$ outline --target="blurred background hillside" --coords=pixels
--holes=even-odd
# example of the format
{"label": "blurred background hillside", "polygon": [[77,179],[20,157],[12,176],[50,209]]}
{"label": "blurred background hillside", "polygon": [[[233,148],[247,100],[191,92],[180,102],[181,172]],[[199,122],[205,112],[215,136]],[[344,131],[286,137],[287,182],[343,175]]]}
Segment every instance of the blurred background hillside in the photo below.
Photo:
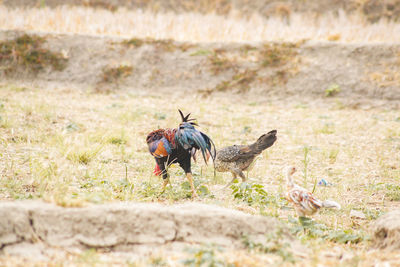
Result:
{"label": "blurred background hillside", "polygon": [[400,28],[398,24],[400,16],[400,0],[298,0],[277,1],[269,0],[188,0],[184,1],[172,0],[72,0],[68,1],[54,0],[3,0],[0,9],[0,29],[12,29],[93,34],[98,34],[145,37],[166,38],[182,41],[207,42],[216,42],[225,41],[234,42],[280,40],[292,41],[306,39],[352,42],[389,42],[400,41]]}
{"label": "blurred background hillside", "polygon": [[183,1],[177,0],[72,0],[68,1],[58,0],[3,0],[3,4],[10,7],[41,7],[45,6],[54,7],[62,5],[80,5],[88,7],[96,7],[105,8],[114,11],[120,8],[137,9],[149,10],[155,12],[173,12],[177,13],[194,12],[203,14],[212,13],[220,15],[227,15],[235,12],[246,17],[256,14],[266,18],[277,16],[290,20],[291,13],[301,13],[313,16],[317,18],[322,15],[329,13],[335,13],[344,12],[349,15],[356,14],[363,17],[370,22],[375,22],[383,18],[397,20],[400,18],[400,0],[384,0],[380,1],[376,0],[288,0],[284,1],[264,0],[187,0]]}

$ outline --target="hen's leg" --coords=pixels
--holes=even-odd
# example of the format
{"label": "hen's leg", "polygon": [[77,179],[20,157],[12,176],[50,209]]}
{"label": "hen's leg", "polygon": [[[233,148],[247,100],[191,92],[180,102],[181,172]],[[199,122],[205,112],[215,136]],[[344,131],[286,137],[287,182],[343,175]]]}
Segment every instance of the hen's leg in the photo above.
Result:
{"label": "hen's leg", "polygon": [[237,169],[233,169],[232,172],[233,172],[237,175],[241,177],[243,182],[246,181],[246,178],[244,174],[241,170],[236,168]]}
{"label": "hen's leg", "polygon": [[185,174],[187,175],[186,176],[190,184],[192,193],[192,198],[198,197],[198,196],[195,190],[193,182],[193,177],[191,173],[189,172]]}
{"label": "hen's leg", "polygon": [[232,172],[233,178],[223,189],[224,189],[230,186],[237,178],[237,174],[236,173],[232,171],[231,174]]}

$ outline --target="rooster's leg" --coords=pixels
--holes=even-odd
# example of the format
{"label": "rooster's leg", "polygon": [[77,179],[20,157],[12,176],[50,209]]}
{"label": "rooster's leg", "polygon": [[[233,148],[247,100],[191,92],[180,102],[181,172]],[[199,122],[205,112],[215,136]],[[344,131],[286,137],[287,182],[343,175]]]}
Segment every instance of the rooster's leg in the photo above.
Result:
{"label": "rooster's leg", "polygon": [[167,179],[163,179],[163,184],[162,191],[163,193],[165,189],[169,182],[169,178],[165,178]]}
{"label": "rooster's leg", "polygon": [[192,198],[198,197],[198,196],[195,190],[193,182],[193,177],[191,173],[186,173],[187,178],[190,184],[192,193]]}
{"label": "rooster's leg", "polygon": [[169,182],[169,175],[165,169],[164,165],[160,165],[162,166],[161,168],[162,172],[163,182],[162,193],[164,193],[165,189]]}

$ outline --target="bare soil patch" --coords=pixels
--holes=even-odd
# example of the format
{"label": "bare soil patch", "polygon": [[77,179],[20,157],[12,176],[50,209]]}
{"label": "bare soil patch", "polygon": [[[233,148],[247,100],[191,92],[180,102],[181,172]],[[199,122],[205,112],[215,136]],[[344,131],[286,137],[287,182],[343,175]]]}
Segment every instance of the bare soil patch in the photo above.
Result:
{"label": "bare soil patch", "polygon": [[[307,97],[321,99],[334,96],[354,105],[361,103],[380,104],[384,101],[394,106],[398,105],[400,97],[400,46],[395,44],[342,44],[330,42],[272,43],[256,43],[251,45],[235,44],[194,44],[169,41],[111,38],[101,38],[73,35],[41,35],[46,41],[42,46],[56,53],[62,54],[67,62],[64,69],[55,72],[48,68],[39,72],[33,77],[21,67],[20,71],[11,75],[7,74],[8,62],[0,62],[0,76],[10,80],[55,83],[72,86],[93,88],[109,92],[114,89],[141,90],[164,92],[170,91],[188,93],[198,93],[206,96],[216,93],[256,93],[265,98]],[[9,41],[22,36],[21,32],[7,31],[0,33],[0,40]],[[114,70],[116,77],[105,77],[106,70]],[[118,69],[129,70],[122,75],[118,75]]]}

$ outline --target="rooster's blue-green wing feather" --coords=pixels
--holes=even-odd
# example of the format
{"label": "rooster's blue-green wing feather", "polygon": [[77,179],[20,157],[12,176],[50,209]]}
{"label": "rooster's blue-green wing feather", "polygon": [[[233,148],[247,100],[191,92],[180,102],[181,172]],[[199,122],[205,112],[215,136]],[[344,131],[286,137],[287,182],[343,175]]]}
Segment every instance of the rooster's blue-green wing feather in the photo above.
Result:
{"label": "rooster's blue-green wing feather", "polygon": [[185,122],[180,125],[180,126],[175,136],[175,140],[186,150],[190,150],[194,148],[201,150],[203,157],[206,163],[206,154],[208,150],[214,161],[215,158],[215,146],[211,139],[207,135],[197,130],[191,123]]}

